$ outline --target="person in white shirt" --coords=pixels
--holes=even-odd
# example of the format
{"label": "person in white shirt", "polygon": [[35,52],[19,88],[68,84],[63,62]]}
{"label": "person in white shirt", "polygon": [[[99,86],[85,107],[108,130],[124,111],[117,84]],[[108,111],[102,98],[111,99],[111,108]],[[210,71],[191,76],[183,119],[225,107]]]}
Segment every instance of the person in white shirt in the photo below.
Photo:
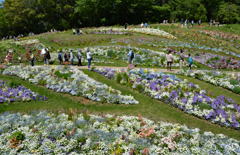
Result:
{"label": "person in white shirt", "polygon": [[76,30],[74,28],[73,30],[73,35],[77,34],[76,33]]}
{"label": "person in white shirt", "polygon": [[89,52],[89,48],[87,51],[87,56],[88,64],[88,68],[90,68],[92,57],[92,55],[90,51]]}
{"label": "person in white shirt", "polygon": [[141,24],[141,28],[145,27],[144,26],[143,21]]}
{"label": "person in white shirt", "polygon": [[131,48],[130,49],[130,50],[128,54],[129,58],[129,64],[132,64],[132,59],[134,58],[134,54]]}
{"label": "person in white shirt", "polygon": [[166,54],[167,64],[167,70],[169,70],[169,68],[171,72],[171,67],[171,66],[173,62],[174,62],[173,57],[171,53],[171,51],[170,49],[167,55]]}
{"label": "person in white shirt", "polygon": [[82,67],[81,60],[82,56],[81,52],[82,50],[81,48],[77,54],[78,62],[78,66],[80,66],[81,65]]}
{"label": "person in white shirt", "polygon": [[73,61],[74,57],[72,51],[74,50],[71,50],[70,53],[70,58],[71,64],[73,67]]}

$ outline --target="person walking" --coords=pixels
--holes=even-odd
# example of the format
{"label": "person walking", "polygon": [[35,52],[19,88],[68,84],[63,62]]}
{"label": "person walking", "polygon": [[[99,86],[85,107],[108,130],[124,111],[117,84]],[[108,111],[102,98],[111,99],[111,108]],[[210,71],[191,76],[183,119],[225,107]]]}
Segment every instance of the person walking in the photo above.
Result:
{"label": "person walking", "polygon": [[73,50],[71,50],[70,53],[70,58],[71,64],[73,67],[73,58],[74,60]]}
{"label": "person walking", "polygon": [[192,58],[190,53],[187,55],[189,56],[188,61],[190,71],[193,64],[193,58]]}
{"label": "person walking", "polygon": [[186,18],[185,23],[185,28],[187,28],[187,22],[188,22]]}
{"label": "person walking", "polygon": [[191,24],[192,28],[193,27],[194,21],[192,19]]}
{"label": "person walking", "polygon": [[143,21],[141,24],[141,28],[145,27],[144,26]]}
{"label": "person walking", "polygon": [[76,33],[76,31],[73,27],[73,35],[77,34]]}
{"label": "person walking", "polygon": [[62,50],[61,50],[58,55],[58,59],[61,66],[63,62],[63,59]]}
{"label": "person walking", "polygon": [[198,22],[199,27],[201,27],[201,18]]}
{"label": "person walking", "polygon": [[51,58],[49,51],[45,49],[46,51],[46,56],[47,62],[47,66],[49,66],[49,61]]}
{"label": "person walking", "polygon": [[34,66],[34,59],[35,57],[31,50],[30,50],[29,54],[30,53],[31,66]]}
{"label": "person walking", "polygon": [[148,26],[148,23],[146,21],[145,23],[145,28],[149,27]]}
{"label": "person walking", "polygon": [[82,49],[80,49],[77,54],[78,64],[78,66],[82,66],[81,60],[82,56],[81,51],[82,53]]}
{"label": "person walking", "polygon": [[129,64],[132,64],[132,61],[134,57],[134,53],[130,47],[130,50],[128,54],[129,58]]}
{"label": "person walking", "polygon": [[169,68],[171,72],[171,67],[171,66],[174,61],[172,54],[171,55],[171,50],[169,50],[167,56],[166,54],[167,64],[167,70],[169,70]]}
{"label": "person walking", "polygon": [[183,63],[185,62],[184,58],[183,51],[181,48],[180,50],[179,58],[180,62],[180,70],[182,70]]}
{"label": "person walking", "polygon": [[127,25],[129,24],[125,23],[124,28],[127,29]]}
{"label": "person walking", "polygon": [[64,54],[65,63],[66,62],[70,61],[69,60],[69,55],[67,49]]}
{"label": "person walking", "polygon": [[181,19],[181,28],[183,28],[183,19]]}
{"label": "person walking", "polygon": [[87,51],[87,56],[88,64],[88,68],[90,68],[92,57],[92,55],[89,49]]}

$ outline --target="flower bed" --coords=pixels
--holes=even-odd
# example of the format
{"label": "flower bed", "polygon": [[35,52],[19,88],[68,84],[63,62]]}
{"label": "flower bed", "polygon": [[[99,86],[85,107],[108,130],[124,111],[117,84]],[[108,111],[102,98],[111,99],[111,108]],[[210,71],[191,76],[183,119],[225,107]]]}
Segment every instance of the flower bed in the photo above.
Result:
{"label": "flower bed", "polygon": [[238,76],[237,73],[234,77],[232,74],[228,75],[226,73],[207,71],[200,71],[190,72],[182,70],[183,71],[178,71],[177,74],[191,77],[204,81],[208,83],[210,83],[214,85],[222,87],[230,90],[237,94],[240,93],[240,73]]}
{"label": "flower bed", "polygon": [[4,82],[5,81],[0,80],[0,103],[20,102],[29,101],[33,101],[46,100],[48,99],[44,96],[40,96],[40,95],[36,93],[31,91],[31,90],[24,87],[17,83],[12,82],[8,83]]}
{"label": "flower bed", "polygon": [[134,89],[146,94],[154,98],[170,104],[177,108],[178,108],[189,114],[191,114],[203,119],[209,120],[213,123],[217,123],[223,126],[227,127],[231,127],[240,130],[240,118],[239,113],[240,109],[240,105],[237,105],[230,97],[229,99],[224,96],[216,96],[210,92],[201,89],[198,85],[194,85],[193,83],[189,83],[186,79],[182,80],[173,75],[164,74],[155,70],[150,70],[134,69],[127,73],[124,69],[120,70],[107,69],[103,68],[104,69],[95,69],[94,71],[106,76],[111,79],[115,79],[118,83],[129,86]]}
{"label": "flower bed", "polygon": [[219,69],[240,69],[240,61],[233,59],[235,58],[226,57],[214,54],[206,53],[207,54],[200,53],[202,54],[198,54],[200,55],[198,56],[193,57],[194,61],[198,61],[197,62],[208,66],[212,68]]}
{"label": "flower bed", "polygon": [[125,32],[118,31],[104,30],[98,30],[96,31],[85,31],[86,34],[112,34],[115,35],[113,34],[119,35],[128,34]]}
{"label": "flower bed", "polygon": [[147,34],[156,36],[168,38],[172,39],[176,39],[177,38],[173,36],[173,35],[162,30],[149,28],[131,28],[127,29],[121,28],[96,28],[98,29],[94,29],[92,30],[108,31],[110,29],[112,29],[112,31],[121,31],[139,33]]}
{"label": "flower bed", "polygon": [[60,67],[51,67],[53,68],[47,67],[27,67],[13,66],[4,70],[3,73],[5,75],[12,75],[20,77],[22,79],[27,80],[32,83],[37,84],[43,85],[50,89],[54,91],[65,93],[70,93],[71,95],[82,96],[91,100],[95,101],[111,103],[135,104],[139,104],[132,96],[122,95],[120,91],[113,89],[105,84],[99,82],[89,77],[81,71],[75,68],[68,67],[64,68]]}
{"label": "flower bed", "polygon": [[155,122],[141,117],[127,116],[117,117],[113,115],[103,115],[103,117],[90,115],[84,110],[80,114],[70,111],[69,115],[56,113],[36,112],[29,115],[25,115],[18,113],[11,114],[7,113],[0,115],[0,154],[69,154],[73,155],[78,154],[122,154],[126,155],[141,154],[198,154],[239,154],[240,150],[239,141],[228,137],[222,134],[215,135],[210,132],[203,132],[197,128],[191,129],[181,125],[162,122]]}

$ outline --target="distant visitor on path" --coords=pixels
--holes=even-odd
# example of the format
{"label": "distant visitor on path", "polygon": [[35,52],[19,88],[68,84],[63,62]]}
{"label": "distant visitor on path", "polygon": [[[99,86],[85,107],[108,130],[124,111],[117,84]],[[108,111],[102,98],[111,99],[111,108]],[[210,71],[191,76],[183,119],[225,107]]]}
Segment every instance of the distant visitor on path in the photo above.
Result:
{"label": "distant visitor on path", "polygon": [[68,62],[69,60],[69,55],[67,50],[66,49],[64,56],[65,62]]}
{"label": "distant visitor on path", "polygon": [[92,55],[89,49],[87,51],[87,56],[88,64],[88,68],[90,68],[91,63],[92,59]]}
{"label": "distant visitor on path", "polygon": [[141,24],[141,28],[145,27],[144,26],[143,21]]}
{"label": "distant visitor on path", "polygon": [[73,30],[73,35],[77,34],[76,33],[76,30],[74,28]]}
{"label": "distant visitor on path", "polygon": [[193,27],[194,23],[193,19],[191,22],[191,26]]}
{"label": "distant visitor on path", "polygon": [[170,70],[171,72],[171,66],[174,61],[173,57],[171,53],[171,50],[169,50],[167,56],[166,54],[167,66],[167,70]]}
{"label": "distant visitor on path", "polygon": [[78,66],[82,66],[81,60],[82,56],[81,51],[82,53],[82,49],[80,49],[77,54],[78,64]]}
{"label": "distant visitor on path", "polygon": [[63,60],[62,49],[58,55],[58,59],[61,66],[63,62]]}
{"label": "distant visitor on path", "polygon": [[29,54],[30,53],[31,66],[34,66],[34,59],[35,57],[31,50],[30,50]]}
{"label": "distant visitor on path", "polygon": [[181,19],[181,28],[183,28],[183,19]]}
{"label": "distant visitor on path", "polygon": [[184,50],[180,49],[179,59],[180,65],[180,70],[182,70],[183,63],[185,62],[184,58],[183,51]]}
{"label": "distant visitor on path", "polygon": [[127,29],[127,25],[129,24],[125,23],[124,28]]}
{"label": "distant visitor on path", "polygon": [[191,70],[193,63],[193,57],[192,59],[191,54],[188,54],[189,58],[188,59],[189,69]]}
{"label": "distant visitor on path", "polygon": [[73,58],[74,60],[73,50],[71,50],[70,53],[70,58],[71,64],[73,67]]}
{"label": "distant visitor on path", "polygon": [[47,66],[49,66],[49,61],[51,58],[49,51],[45,49],[46,51],[46,56],[47,62]]}
{"label": "distant visitor on path", "polygon": [[145,23],[145,27],[147,28],[148,27],[148,23],[146,21]]}
{"label": "distant visitor on path", "polygon": [[134,53],[130,47],[130,50],[128,54],[129,58],[129,64],[132,64],[132,61],[134,57]]}

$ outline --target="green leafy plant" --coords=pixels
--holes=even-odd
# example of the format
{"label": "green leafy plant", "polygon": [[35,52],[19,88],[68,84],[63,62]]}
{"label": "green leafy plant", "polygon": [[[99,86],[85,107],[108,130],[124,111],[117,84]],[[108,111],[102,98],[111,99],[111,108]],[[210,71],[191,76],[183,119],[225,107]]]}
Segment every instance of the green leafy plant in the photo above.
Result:
{"label": "green leafy plant", "polygon": [[41,80],[38,84],[43,86],[47,85],[47,84],[46,80]]}
{"label": "green leafy plant", "polygon": [[240,87],[239,86],[235,86],[233,90],[234,93],[239,94],[240,94]]}
{"label": "green leafy plant", "polygon": [[116,82],[119,83],[120,83],[121,79],[122,81],[122,77],[121,73],[118,73],[117,75]]}
{"label": "green leafy plant", "polygon": [[57,71],[53,74],[59,77],[67,80],[72,74],[72,72],[64,73],[60,73],[59,69],[58,71]]}
{"label": "green leafy plant", "polygon": [[12,81],[8,83],[8,87],[15,88],[21,85],[21,83],[14,81]]}
{"label": "green leafy plant", "polygon": [[12,133],[10,137],[9,136],[9,140],[13,138],[17,140],[18,141],[20,141],[21,139],[21,141],[25,139],[25,134],[21,133],[21,131],[17,131],[13,133]]}
{"label": "green leafy plant", "polygon": [[230,79],[229,81],[231,85],[238,85],[239,83],[239,81],[238,80]]}

